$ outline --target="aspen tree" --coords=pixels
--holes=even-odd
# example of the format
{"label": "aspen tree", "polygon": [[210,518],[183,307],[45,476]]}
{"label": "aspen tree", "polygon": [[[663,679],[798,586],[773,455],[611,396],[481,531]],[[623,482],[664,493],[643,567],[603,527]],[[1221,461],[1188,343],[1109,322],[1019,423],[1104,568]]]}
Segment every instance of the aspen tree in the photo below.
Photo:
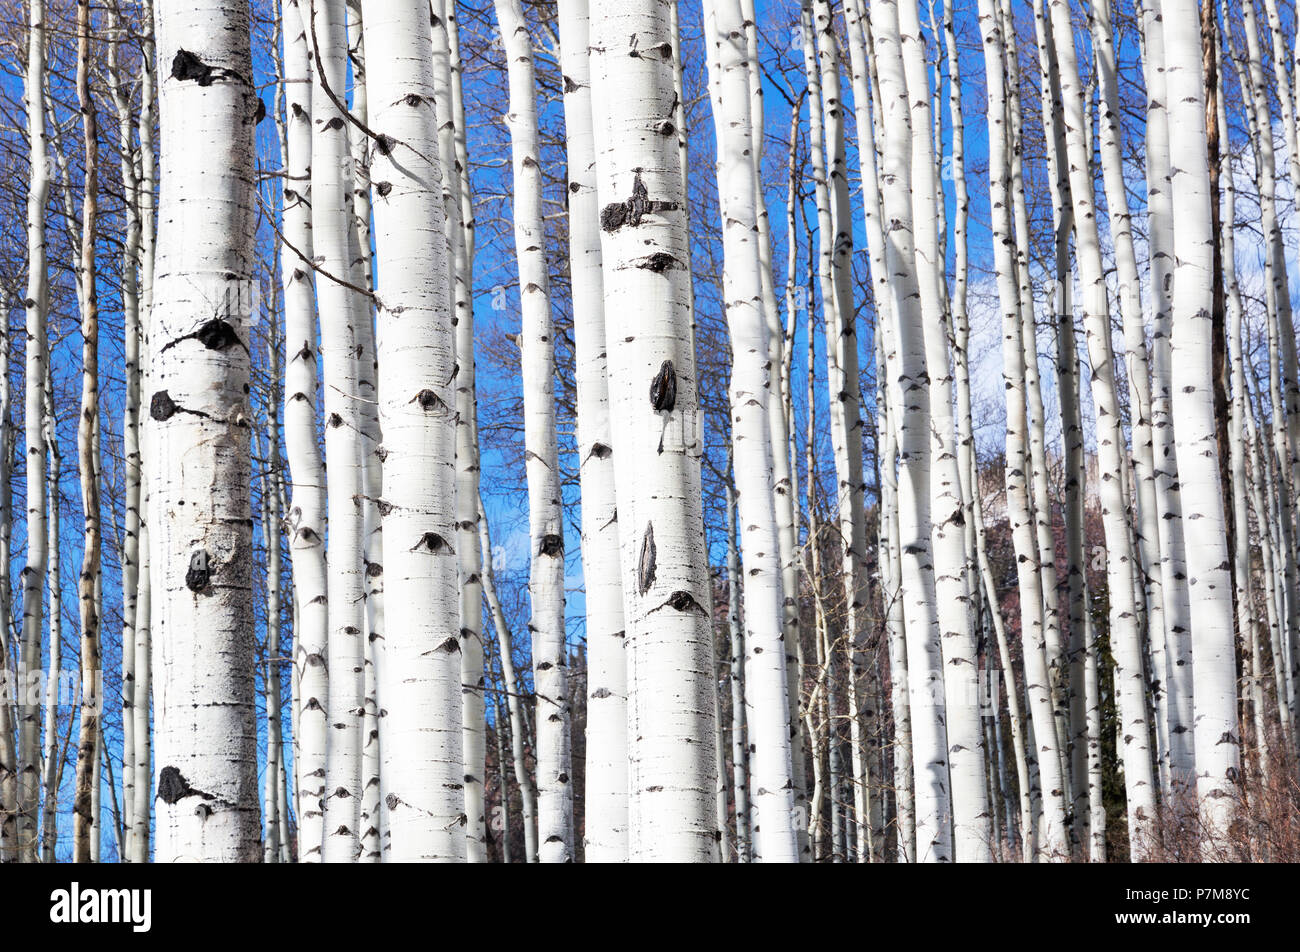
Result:
{"label": "aspen tree", "polygon": [[901,54],[897,4],[872,2],[872,29],[883,109],[881,120],[886,135],[881,173],[882,215],[892,223],[884,245],[896,356],[888,373],[891,385],[889,401],[898,430],[899,471],[898,480],[899,538],[902,552],[900,586],[907,636],[909,692],[915,778],[917,862],[952,861],[952,808],[940,638],[932,551],[931,518],[930,388],[926,387],[926,353],[922,321],[912,301],[918,294],[911,229],[913,214],[908,198],[913,186],[911,119],[905,109],[910,101]]}
{"label": "aspen tree", "polygon": [[[24,91],[27,109],[30,173],[27,206],[28,271],[25,304],[26,313],[25,416],[27,528],[28,546],[26,564],[22,573],[23,597],[22,635],[17,668],[24,697],[32,693],[27,678],[41,669],[42,601],[49,550],[46,531],[46,448],[44,434],[43,384],[48,360],[46,317],[49,301],[49,286],[45,218],[49,187],[49,164],[43,88],[46,69],[46,36],[44,0],[33,0],[29,8],[27,67]],[[19,743],[17,821],[15,833],[24,860],[35,859],[38,838],[36,816],[40,790],[40,743],[39,698],[28,698],[21,708]],[[5,745],[11,743],[12,734],[4,728]],[[5,800],[0,809],[8,810],[12,805]]]}
{"label": "aspen tree", "polygon": [[[107,48],[107,75],[118,121],[119,165],[125,200],[125,231],[121,262],[121,287],[125,389],[122,426],[124,467],[124,521],[120,551],[122,575],[122,611],[121,654],[122,690],[121,719],[123,764],[121,810],[124,817],[134,816],[135,778],[135,721],[133,713],[135,698],[135,630],[137,613],[141,492],[139,438],[139,410],[140,301],[137,262],[140,247],[139,186],[134,145],[135,124],[131,99],[123,80],[119,54],[126,34],[119,11],[109,10],[109,26],[112,37]],[[129,861],[133,827],[125,829],[125,848],[119,859]]]}
{"label": "aspen tree", "polygon": [[[1027,475],[1028,465],[1023,336],[1015,261],[1013,255],[1014,237],[1009,190],[1011,166],[1008,150],[1010,137],[1002,27],[992,0],[980,0],[979,15],[988,88],[990,199],[992,208],[997,284],[1003,324],[1003,371],[1007,404],[1006,487],[1020,589],[1022,643],[1033,735],[1040,743],[1033,748],[1039,771],[1047,771],[1049,796],[1044,804],[1036,845],[1041,857],[1055,860],[1067,856],[1064,802],[1059,758],[1054,743],[1054,715],[1048,688],[1048,669],[1043,643],[1043,615],[1037,545],[1030,514]],[[1008,696],[1016,690],[1009,657],[1003,650],[1003,669],[1009,679]],[[1034,831],[1026,825],[1021,836],[1029,842]]]}
{"label": "aspen tree", "polygon": [[325,463],[328,474],[328,640],[326,664],[329,673],[322,857],[327,862],[354,862],[358,855],[362,772],[362,718],[364,706],[364,648],[366,624],[364,568],[364,445],[359,368],[366,306],[359,299],[353,244],[355,237],[350,201],[353,165],[348,142],[348,124],[341,105],[346,73],[346,30],[341,8],[321,0],[313,0],[304,15],[309,32],[313,60],[311,194],[313,248],[320,273],[316,285],[320,319],[324,378]]}
{"label": "aspen tree", "polygon": [[291,265],[287,259],[281,268],[286,345],[284,425],[291,500],[288,517],[297,617],[294,666],[299,685],[295,761],[298,784],[298,861],[319,862],[322,850],[328,691],[327,645],[328,609],[325,549],[325,475],[316,438],[318,404],[316,303],[310,268],[315,252],[312,237],[312,83],[309,59],[309,9],[299,0],[281,0],[286,104],[286,151],[282,214],[283,241],[296,253]]}
{"label": "aspen tree", "polygon": [[153,522],[150,528],[151,566],[159,588],[153,600],[154,669],[161,673],[155,696],[158,860],[255,861],[260,855],[253,683],[252,548],[247,389],[249,374],[248,326],[253,240],[253,131],[258,103],[252,83],[248,8],[228,0],[210,0],[181,8],[168,4],[157,9],[157,43],[171,70],[161,87],[163,179],[159,212],[158,257],[149,338],[150,422],[146,429],[146,469]]}
{"label": "aspen tree", "polygon": [[95,843],[99,838],[98,816],[91,803],[98,789],[93,778],[99,759],[100,719],[103,705],[100,663],[100,618],[95,595],[100,569],[101,539],[100,488],[96,460],[98,425],[98,299],[96,261],[98,214],[98,120],[90,88],[92,29],[89,0],[77,0],[77,98],[81,113],[85,154],[81,244],[78,265],[83,345],[81,411],[78,429],[78,465],[84,521],[83,561],[78,586],[81,629],[81,703],[74,806],[74,862],[90,862]]}
{"label": "aspen tree", "polygon": [[[771,432],[774,495],[784,595],[783,638],[787,670],[788,700],[795,807],[801,816],[795,827],[802,861],[808,855],[807,796],[798,692],[800,680],[799,649],[800,634],[797,592],[797,477],[793,464],[792,422],[789,368],[791,359],[778,312],[773,275],[773,247],[769,213],[762,179],[765,138],[765,110],[759,46],[758,21],[754,0],[741,0],[749,89],[751,127],[754,144],[751,154],[755,169],[758,244],[761,268],[763,316],[767,330],[770,377],[768,422]],[[797,131],[798,111],[792,110],[792,120]],[[796,241],[789,244],[793,252]]]}
{"label": "aspen tree", "polygon": [[782,626],[784,599],[772,471],[773,445],[768,413],[782,411],[770,401],[772,367],[763,310],[763,283],[756,195],[759,188],[751,155],[755,145],[750,116],[749,73],[740,0],[709,0],[705,7],[706,37],[718,159],[717,169],[726,263],[722,279],[732,354],[730,396],[738,505],[745,572],[746,713],[759,847],[765,862],[797,862],[785,657]]}
{"label": "aspen tree", "polygon": [[1092,374],[1092,391],[1096,410],[1100,491],[1106,542],[1111,646],[1116,662],[1116,691],[1123,728],[1120,735],[1126,787],[1130,840],[1136,858],[1145,855],[1147,840],[1156,818],[1154,781],[1148,739],[1149,725],[1133,573],[1133,558],[1126,499],[1119,477],[1122,473],[1124,441],[1115,390],[1107,295],[1097,229],[1091,165],[1083,137],[1084,109],[1069,11],[1064,0],[1049,0],[1052,30],[1060,78],[1083,313]]}
{"label": "aspen tree", "polygon": [[964,862],[989,862],[991,837],[984,762],[985,755],[978,700],[977,647],[973,631],[965,531],[965,504],[956,444],[948,336],[950,329],[941,240],[937,230],[939,185],[929,156],[933,153],[927,80],[920,27],[914,3],[899,3],[903,61],[912,116],[913,217],[916,279],[919,286],[931,394],[932,466],[931,501],[936,588],[944,669],[946,716],[953,811],[955,859]]}
{"label": "aspen tree", "polygon": [[636,559],[623,564],[629,666],[630,860],[709,861],[717,833],[713,799],[716,765],[713,751],[716,698],[709,593],[700,491],[701,434],[692,335],[692,306],[688,295],[689,243],[684,214],[685,185],[676,143],[664,125],[674,108],[673,53],[667,0],[598,0],[592,4],[593,92],[606,314],[620,318],[608,325],[612,433],[619,435],[614,455],[620,531],[625,552],[636,551]]}
{"label": "aspen tree", "polygon": [[536,795],[527,770],[525,756],[525,727],[523,717],[523,702],[515,672],[510,632],[496,591],[492,561],[493,557],[489,525],[480,496],[476,503],[482,555],[481,574],[484,596],[488,604],[496,632],[502,672],[502,681],[510,723],[511,748],[516,781],[520,788],[520,793],[525,845],[525,863],[537,863]]}
{"label": "aspen tree", "polygon": [[1175,428],[1171,407],[1170,321],[1174,263],[1168,118],[1163,34],[1157,1],[1143,5],[1143,63],[1147,92],[1147,113],[1145,151],[1149,280],[1152,296],[1152,427],[1155,485],[1160,531],[1161,580],[1166,631],[1166,671],[1156,673],[1164,676],[1168,725],[1171,795],[1180,796],[1194,774],[1189,603],[1184,560],[1183,522],[1174,446]]}
{"label": "aspen tree", "polygon": [[391,860],[464,860],[465,856],[462,738],[459,714],[461,674],[456,560],[452,546],[455,530],[455,416],[453,386],[455,355],[433,68],[423,25],[428,8],[418,0],[399,3],[363,3],[374,136],[371,152],[379,274],[379,406],[384,438],[384,480],[385,594],[389,624],[379,690],[385,712],[381,747]]}
{"label": "aspen tree", "polygon": [[1239,760],[1240,735],[1237,720],[1237,683],[1231,571],[1227,546],[1213,402],[1211,344],[1214,235],[1212,229],[1200,23],[1196,4],[1190,0],[1162,0],[1171,156],[1177,156],[1179,175],[1172,176],[1175,267],[1173,318],[1172,408],[1178,422],[1175,435],[1179,477],[1186,522],[1186,552],[1192,627],[1197,797],[1206,838],[1202,844],[1205,858],[1217,857],[1220,846],[1214,839],[1228,832]]}
{"label": "aspen tree", "polygon": [[460,71],[458,44],[453,45],[452,34],[457,30],[452,3],[436,2],[433,8],[433,45],[434,91],[439,119],[439,153],[450,258],[452,323],[456,340],[456,544],[460,576],[461,706],[462,742],[464,762],[467,859],[472,862],[486,862],[485,796],[486,764],[482,620],[483,610],[477,506],[479,481],[471,246],[465,223],[467,208],[473,216],[467,182],[458,167],[458,142],[463,141],[465,120],[463,104],[453,79]]}
{"label": "aspen tree", "polygon": [[496,0],[494,5],[507,61],[510,100],[505,122],[510,133],[514,180],[513,222],[516,254],[520,271],[521,317],[521,380],[523,385],[531,555],[529,588],[538,731],[537,763],[539,860],[543,862],[571,862],[574,858],[573,803],[564,590],[565,560],[554,398],[555,367],[550,297],[546,262],[532,44],[519,0]]}
{"label": "aspen tree", "polygon": [[622,583],[607,370],[607,349],[591,90],[589,3],[585,0],[565,0],[559,5],[560,53],[564,78],[565,131],[568,160],[569,257],[573,299],[579,469],[582,506],[582,547],[586,616],[587,670],[587,724],[584,855],[587,862],[621,862],[627,859],[627,681]]}
{"label": "aspen tree", "polygon": [[[151,788],[152,764],[151,716],[152,676],[152,576],[149,525],[149,494],[148,471],[142,464],[139,558],[135,636],[135,700],[133,706],[136,760],[133,768],[136,774],[132,845],[132,862],[141,863],[149,861],[153,792]],[[146,0],[143,9],[139,128],[139,196],[141,228],[140,249],[140,306],[141,316],[140,381],[143,385],[149,360],[149,322],[154,290],[156,224],[154,215],[156,182],[154,148],[154,131],[156,120],[156,68],[154,60],[154,14],[152,0]],[[142,427],[140,438],[142,461],[146,452],[148,433],[147,427]]]}

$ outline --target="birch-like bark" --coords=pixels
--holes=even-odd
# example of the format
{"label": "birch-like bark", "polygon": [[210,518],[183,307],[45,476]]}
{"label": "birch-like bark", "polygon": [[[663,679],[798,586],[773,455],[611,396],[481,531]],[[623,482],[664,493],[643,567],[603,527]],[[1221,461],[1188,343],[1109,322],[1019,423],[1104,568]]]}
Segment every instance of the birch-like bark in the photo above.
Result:
{"label": "birch-like bark", "polygon": [[461,193],[469,187],[457,166],[458,142],[463,139],[465,119],[463,103],[453,79],[460,71],[457,42],[453,47],[452,34],[457,30],[452,3],[434,0],[432,25],[434,90],[438,113],[439,153],[452,278],[451,287],[452,323],[456,340],[456,543],[460,578],[461,704],[462,742],[464,762],[467,859],[471,862],[487,861],[485,814],[486,749],[485,742],[483,610],[477,506],[480,468],[478,450],[471,250],[464,219],[471,197]]}
{"label": "birch-like bark", "polygon": [[[1003,54],[1003,32],[992,0],[981,0],[979,11],[988,89],[990,200],[992,208],[996,274],[1003,329],[1003,374],[1005,382],[1007,426],[1005,481],[1020,592],[1021,628],[1026,684],[1035,745],[1034,753],[1040,773],[1047,773],[1049,795],[1043,804],[1036,845],[1040,857],[1051,860],[1067,857],[1064,798],[1055,735],[1054,718],[1043,639],[1043,615],[1038,547],[1029,507],[1027,433],[1022,315],[1017,279],[1009,186],[1011,173],[1009,115],[1006,89],[1007,77]],[[1003,668],[1008,678],[1007,695],[1016,691],[1009,657],[1003,651]],[[1033,828],[1022,823],[1022,836],[1027,843],[1033,836]],[[996,590],[988,592],[996,605]]]}
{"label": "birch-like bark", "polygon": [[[59,538],[60,522],[58,486],[61,475],[61,459],[50,411],[50,371],[48,359],[44,364],[42,380],[36,384],[40,399],[39,413],[42,421],[44,441],[48,452],[48,479],[45,491],[48,510],[46,516],[46,543],[48,558],[47,582],[50,600],[48,669],[50,673],[45,686],[44,739],[44,759],[41,783],[44,796],[41,847],[41,863],[54,863],[58,834],[59,791],[62,763],[58,731],[58,724],[62,663],[62,594],[59,557]],[[147,599],[140,606],[147,611],[149,606]],[[147,834],[143,841],[147,859]],[[141,840],[137,839],[137,858]]]}
{"label": "birch-like bark", "polygon": [[536,795],[527,769],[525,757],[525,743],[526,731],[523,718],[523,702],[515,672],[511,636],[496,589],[492,564],[493,556],[489,526],[480,495],[477,505],[482,558],[481,573],[484,594],[495,628],[502,671],[502,678],[510,724],[511,748],[516,781],[520,789],[525,845],[525,863],[537,863]]}
{"label": "birch-like bark", "polygon": [[[152,769],[151,707],[152,685],[152,562],[150,548],[148,471],[141,465],[141,505],[135,641],[135,702],[133,706],[135,725],[135,796],[133,816],[132,862],[144,863],[149,861],[153,794],[151,785]],[[143,9],[139,128],[139,212],[141,223],[140,258],[140,383],[144,382],[149,359],[149,324],[154,290],[156,225],[154,215],[156,181],[154,147],[154,133],[156,122],[156,69],[154,61],[154,16],[152,0],[146,0]],[[147,451],[148,427],[142,427],[140,437],[142,463]]]}
{"label": "birch-like bark", "polygon": [[[133,711],[135,696],[135,629],[137,616],[141,490],[139,436],[140,297],[137,268],[140,245],[139,186],[134,144],[135,126],[132,101],[124,82],[119,55],[121,46],[127,38],[119,11],[109,10],[109,27],[112,37],[107,48],[107,75],[118,121],[119,165],[124,194],[126,223],[121,262],[121,288],[125,390],[123,403],[124,521],[120,553],[122,578],[121,687],[122,775],[121,811],[124,817],[134,816],[135,778],[135,722]],[[124,831],[125,848],[120,857],[123,862],[130,861],[133,827]]]}
{"label": "birch-like bark", "polygon": [[[1155,818],[1155,781],[1149,747],[1149,726],[1141,635],[1138,625],[1127,502],[1121,480],[1124,444],[1114,380],[1107,294],[1097,228],[1090,157],[1084,141],[1085,112],[1068,7],[1063,0],[1050,0],[1051,23],[1060,79],[1083,311],[1092,373],[1092,391],[1096,410],[1100,493],[1106,541],[1111,648],[1116,661],[1116,691],[1123,728],[1121,735],[1131,847],[1135,858],[1145,855]],[[1054,789],[1045,775],[1044,792]]]}
{"label": "birch-like bark", "polygon": [[89,0],[79,0],[77,10],[77,98],[82,117],[84,168],[81,242],[78,269],[81,287],[82,373],[81,411],[78,428],[78,465],[84,521],[83,561],[78,583],[79,614],[81,625],[81,705],[74,805],[73,861],[90,862],[94,848],[92,842],[99,839],[98,816],[92,805],[97,788],[93,780],[99,761],[100,719],[103,705],[100,663],[100,619],[95,597],[100,568],[101,537],[100,492],[96,457],[98,408],[98,300],[96,262],[98,215],[98,117],[90,89],[92,29]]}
{"label": "birch-like bark", "polygon": [[[754,0],[741,0],[749,87],[750,115],[753,143],[751,155],[755,167],[757,223],[764,322],[767,330],[770,377],[768,420],[771,433],[774,495],[784,597],[782,630],[787,672],[790,744],[793,775],[795,809],[801,813],[795,824],[801,861],[808,857],[807,806],[803,738],[799,715],[798,686],[800,682],[799,649],[800,637],[797,576],[797,477],[793,465],[791,400],[789,370],[791,360],[777,307],[773,267],[773,244],[762,170],[765,141],[765,109],[759,47],[758,20]],[[798,109],[792,115],[797,129]]]}
{"label": "birch-like bark", "polygon": [[591,88],[589,3],[585,0],[564,0],[558,5],[568,165],[569,255],[573,299],[579,471],[582,506],[582,550],[586,613],[587,673],[587,708],[584,855],[587,862],[621,862],[627,860],[628,786],[627,751],[627,681],[622,582],[607,369],[607,351]]}
{"label": "birch-like bark", "polygon": [[355,289],[354,223],[350,203],[353,164],[348,143],[348,124],[339,100],[345,87],[347,40],[342,7],[319,0],[312,0],[303,15],[309,28],[313,61],[311,195],[313,250],[321,272],[317,282],[324,373],[325,463],[328,474],[327,512],[329,529],[327,560],[328,608],[328,730],[325,759],[323,859],[328,862],[354,862],[358,855],[362,778],[362,722],[364,706],[364,647],[366,624],[364,565],[364,443],[359,371],[363,332],[359,326],[367,310]]}
{"label": "birch-like bark", "polygon": [[1214,236],[1211,221],[1210,175],[1206,149],[1206,119],[1199,16],[1194,0],[1160,0],[1164,32],[1170,156],[1177,156],[1179,174],[1172,177],[1175,267],[1173,314],[1172,410],[1178,422],[1174,436],[1185,519],[1186,553],[1192,627],[1197,797],[1200,805],[1204,857],[1219,857],[1232,815],[1240,742],[1237,720],[1237,686],[1231,567],[1228,554],[1213,401],[1211,341]]}
{"label": "birch-like bark", "polygon": [[685,184],[676,142],[662,127],[675,105],[670,19],[667,0],[598,0],[592,4],[593,102],[607,315],[620,317],[608,325],[612,432],[620,437],[614,453],[619,519],[625,549],[637,555],[623,564],[629,667],[630,859],[642,861],[709,861],[716,838],[714,728],[716,700],[707,559],[704,544],[699,457],[703,450],[692,333],[692,305],[688,294],[689,244],[685,216]]}
{"label": "birch-like bark", "polygon": [[521,288],[521,380],[523,384],[530,536],[530,604],[538,730],[537,755],[539,861],[571,862],[574,858],[567,650],[565,630],[564,544],[554,397],[555,374],[553,336],[542,207],[542,188],[532,44],[519,0],[496,0],[494,5],[507,60],[510,100],[505,122],[510,133],[514,181],[513,225]]}
{"label": "birch-like bark", "polygon": [[746,716],[759,852],[765,862],[797,862],[783,623],[784,601],[772,463],[774,449],[768,413],[784,411],[770,399],[773,365],[769,362],[768,331],[763,312],[763,276],[756,197],[759,185],[751,156],[756,146],[750,114],[748,53],[744,41],[744,20],[739,0],[710,0],[705,5],[706,39],[718,159],[717,168],[725,259],[723,286],[732,355],[730,398],[741,542],[745,570]]}
{"label": "birch-like bark", "polygon": [[281,7],[286,103],[286,150],[282,218],[283,239],[302,256],[283,261],[282,272],[286,352],[284,426],[291,500],[288,518],[297,618],[294,664],[299,687],[294,771],[297,775],[298,861],[320,862],[322,850],[328,691],[327,645],[328,611],[325,547],[325,475],[316,438],[318,404],[316,304],[310,262],[314,255],[311,202],[313,134],[308,8],[299,0],[282,0]]}
{"label": "birch-like bark", "polygon": [[727,482],[724,486],[727,542],[726,559],[728,590],[728,610],[727,615],[730,650],[729,682],[731,702],[731,732],[733,796],[735,816],[737,862],[748,863],[752,857],[749,794],[749,749],[745,731],[744,630],[741,624],[741,594],[743,585],[740,569],[735,492],[731,478],[729,465]]}
{"label": "birch-like bark", "polygon": [[[29,8],[27,71],[24,90],[27,110],[30,174],[27,202],[27,242],[28,264],[26,310],[25,416],[27,528],[28,545],[26,562],[22,575],[23,595],[21,653],[17,669],[25,700],[20,709],[18,756],[18,803],[16,833],[22,859],[34,860],[38,840],[36,819],[40,788],[40,700],[28,686],[28,677],[41,669],[42,603],[49,549],[46,531],[46,448],[44,434],[43,388],[48,356],[46,329],[49,289],[44,215],[49,191],[49,164],[43,87],[46,68],[46,32],[43,0],[33,0]],[[56,681],[58,667],[52,659],[49,678]],[[13,735],[5,729],[6,745]],[[6,810],[12,805],[6,801],[0,807]]]}
{"label": "birch-like bark", "polygon": [[[890,382],[889,402],[898,431],[899,470],[898,481],[899,536],[901,551],[900,586],[907,636],[909,691],[915,778],[916,862],[952,861],[952,809],[944,689],[944,670],[936,596],[931,525],[931,427],[924,330],[915,299],[919,296],[911,224],[913,212],[909,198],[913,174],[910,103],[901,51],[897,4],[872,0],[872,31],[883,109],[881,120],[886,135],[881,173],[882,213],[892,223],[885,240],[889,308],[896,350],[887,372]],[[928,151],[923,162],[929,167]]]}
{"label": "birch-like bark", "polygon": [[392,861],[464,861],[466,852],[464,776],[460,722],[461,673],[456,557],[451,543],[455,533],[455,418],[453,383],[456,351],[453,329],[433,67],[423,23],[429,12],[421,0],[379,3],[367,0],[363,4],[372,122],[376,134],[371,153],[379,276],[379,409],[383,429],[385,584],[388,627],[379,691],[383,706],[381,749]]}
{"label": "birch-like bark", "polygon": [[155,695],[158,860],[255,861],[261,856],[253,685],[252,540],[247,399],[254,186],[253,131],[258,102],[253,85],[248,8],[230,0],[210,0],[183,7],[159,5],[156,41],[171,70],[161,86],[163,180],[159,213],[158,260],[149,338],[150,422],[146,429],[146,469],[153,519],[150,534],[152,572],[160,583],[153,607],[154,667],[162,676]]}
{"label": "birch-like bark", "polygon": [[897,4],[908,99],[911,105],[914,258],[931,391],[931,508],[936,584],[944,675],[950,779],[953,802],[954,858],[961,863],[991,861],[990,808],[987,797],[984,741],[979,704],[977,643],[973,631],[965,530],[965,507],[956,442],[948,335],[950,331],[943,250],[937,229],[939,185],[934,173],[927,72],[923,54],[924,44],[914,3]]}
{"label": "birch-like bark", "polygon": [[1156,1],[1143,5],[1143,62],[1147,93],[1147,116],[1145,145],[1150,285],[1152,297],[1152,427],[1155,488],[1160,530],[1160,566],[1166,633],[1166,668],[1155,675],[1164,678],[1171,793],[1179,797],[1193,776],[1192,671],[1189,606],[1184,559],[1183,521],[1174,445],[1176,428],[1172,414],[1170,328],[1174,261],[1168,115],[1163,31]]}

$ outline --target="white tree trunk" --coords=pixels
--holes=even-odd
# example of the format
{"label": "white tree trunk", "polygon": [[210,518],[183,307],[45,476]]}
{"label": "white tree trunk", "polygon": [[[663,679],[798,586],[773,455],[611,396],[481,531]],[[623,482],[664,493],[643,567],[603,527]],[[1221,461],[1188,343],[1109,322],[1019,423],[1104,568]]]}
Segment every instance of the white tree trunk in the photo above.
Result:
{"label": "white tree trunk", "polygon": [[150,531],[152,572],[160,583],[153,606],[154,668],[162,675],[156,691],[157,856],[159,860],[256,861],[260,854],[253,677],[252,555],[247,397],[254,188],[253,133],[257,99],[253,86],[248,7],[228,0],[207,0],[182,7],[162,4],[157,11],[157,44],[171,72],[161,85],[163,179],[160,205],[157,274],[150,324],[149,416],[146,465],[154,521]]}
{"label": "white tree trunk", "polygon": [[705,7],[706,37],[718,159],[717,170],[725,256],[723,286],[732,355],[730,401],[745,580],[746,716],[760,855],[767,862],[797,862],[790,738],[783,629],[782,571],[774,497],[771,431],[769,422],[771,375],[780,365],[771,365],[762,299],[762,261],[759,253],[756,196],[758,188],[752,156],[755,144],[750,118],[749,73],[740,0],[709,0]]}
{"label": "white tree trunk", "polygon": [[587,670],[587,709],[584,855],[587,862],[621,862],[627,859],[628,816],[627,717],[627,678],[622,584],[607,371],[607,349],[589,53],[590,16],[588,0],[564,0],[558,5],[568,162],[569,255],[573,298],[579,470],[582,507],[582,547],[586,616]]}
{"label": "white tree trunk", "polygon": [[644,861],[710,861],[716,841],[714,727],[716,699],[709,588],[700,492],[700,455],[703,451],[692,335],[692,306],[688,295],[689,243],[684,214],[686,195],[677,145],[664,126],[675,105],[668,0],[598,0],[592,4],[593,100],[607,313],[621,316],[610,332],[609,367],[616,484],[623,551],[636,553],[623,564],[629,667],[630,859]]}
{"label": "white tree trunk", "polygon": [[565,627],[564,540],[554,397],[555,365],[542,203],[542,184],[532,44],[519,0],[496,0],[495,7],[508,67],[510,102],[505,121],[510,133],[514,178],[513,224],[521,297],[521,379],[523,384],[531,562],[529,584],[535,689],[537,697],[537,756],[539,860],[543,862],[572,862],[574,857],[567,649]]}
{"label": "white tree trunk", "polygon": [[1210,173],[1207,160],[1205,103],[1199,14],[1195,0],[1162,0],[1170,145],[1180,173],[1172,178],[1175,269],[1173,312],[1172,408],[1178,423],[1174,434],[1185,521],[1186,553],[1192,627],[1197,795],[1200,802],[1204,854],[1207,859],[1219,857],[1233,815],[1241,736],[1237,722],[1237,686],[1231,567],[1227,547],[1225,514],[1218,459],[1213,392],[1212,330],[1214,241],[1211,223]]}
{"label": "white tree trunk", "polygon": [[[27,558],[22,576],[23,594],[21,654],[17,667],[19,684],[26,686],[32,673],[41,670],[42,600],[49,552],[46,530],[46,454],[43,398],[48,352],[46,321],[49,288],[44,215],[49,191],[49,160],[47,150],[44,97],[46,28],[43,0],[32,0],[29,11],[27,74],[24,89],[27,108],[30,167],[30,181],[27,199],[28,276],[26,298],[25,437],[26,446]],[[36,815],[40,786],[40,742],[39,697],[25,687],[18,746],[19,809],[16,833],[24,859],[35,858],[37,839]],[[57,675],[57,665],[51,664],[51,678]]]}
{"label": "white tree trunk", "polygon": [[1090,155],[1084,141],[1084,105],[1068,8],[1063,0],[1050,0],[1053,38],[1056,47],[1061,86],[1082,301],[1092,374],[1092,390],[1096,412],[1100,493],[1106,542],[1111,646],[1117,664],[1115,688],[1123,727],[1120,736],[1126,786],[1130,839],[1135,859],[1145,855],[1156,816],[1154,778],[1148,738],[1149,728],[1141,635],[1136,614],[1138,609],[1133,576],[1133,551],[1129,532],[1128,503],[1120,477],[1124,466],[1124,439],[1115,389],[1107,294],[1097,228]]}
{"label": "white tree trunk", "polygon": [[367,310],[356,288],[353,246],[354,228],[350,202],[353,163],[349,149],[348,124],[340,106],[346,78],[346,29],[341,6],[314,2],[308,11],[313,62],[311,196],[313,248],[320,272],[317,281],[324,377],[325,452],[328,475],[328,640],[326,663],[329,676],[327,714],[329,727],[326,745],[323,859],[328,862],[354,862],[359,852],[364,692],[364,642],[366,638],[363,426],[359,371],[363,332],[360,326]]}
{"label": "white tree trunk", "polygon": [[465,135],[465,110],[457,80],[460,74],[459,43],[452,40],[457,31],[453,4],[438,0],[433,5],[433,86],[438,108],[438,154],[442,170],[442,192],[452,273],[451,290],[452,323],[456,337],[456,553],[460,570],[461,743],[465,760],[465,858],[472,863],[487,862],[487,832],[484,818],[487,759],[483,697],[483,586],[479,572],[483,554],[479,550],[478,501],[479,474],[477,392],[475,382],[472,242],[466,228],[465,215],[472,217],[468,180],[457,167],[457,153]]}
{"label": "white tree trunk", "polygon": [[423,24],[428,10],[420,0],[378,3],[366,0],[364,7],[365,40],[370,54],[368,80],[376,136],[371,148],[379,277],[379,408],[383,428],[385,581],[388,629],[379,692],[386,714],[381,718],[384,791],[390,836],[389,857],[395,861],[465,860],[462,739],[460,728],[461,669],[455,550],[455,415],[453,386],[455,355],[433,68]]}

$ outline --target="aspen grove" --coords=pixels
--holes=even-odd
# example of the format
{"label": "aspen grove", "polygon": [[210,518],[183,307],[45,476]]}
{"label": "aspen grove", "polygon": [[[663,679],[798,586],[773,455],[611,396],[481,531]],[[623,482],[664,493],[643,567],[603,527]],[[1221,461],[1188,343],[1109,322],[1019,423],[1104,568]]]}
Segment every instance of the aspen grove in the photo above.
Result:
{"label": "aspen grove", "polygon": [[0,472],[0,862],[658,862],[1300,862],[1300,207],[1300,1],[1263,0],[9,0],[0,4]]}

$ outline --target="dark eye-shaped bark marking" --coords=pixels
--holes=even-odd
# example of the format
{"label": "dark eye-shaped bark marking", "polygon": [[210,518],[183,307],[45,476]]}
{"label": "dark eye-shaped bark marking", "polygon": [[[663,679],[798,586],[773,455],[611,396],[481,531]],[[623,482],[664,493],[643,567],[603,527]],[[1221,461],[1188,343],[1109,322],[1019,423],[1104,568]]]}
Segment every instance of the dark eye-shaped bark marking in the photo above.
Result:
{"label": "dark eye-shaped bark marking", "polygon": [[665,360],[657,374],[652,378],[649,391],[650,401],[656,412],[665,413],[671,413],[675,407],[677,395],[677,379],[674,366],[671,360]]}
{"label": "dark eye-shaped bark marking", "polygon": [[192,553],[186,575],[185,580],[187,588],[196,593],[200,592],[208,586],[211,578],[211,572],[209,556],[205,550],[200,549]]}
{"label": "dark eye-shaped bark marking", "polygon": [[542,538],[539,549],[539,554],[546,556],[562,556],[564,551],[564,546],[562,536],[555,534],[548,534]]}
{"label": "dark eye-shaped bark marking", "polygon": [[653,586],[656,574],[657,552],[654,537],[653,523],[648,523],[643,538],[638,564],[638,586],[639,592],[643,597]]}

